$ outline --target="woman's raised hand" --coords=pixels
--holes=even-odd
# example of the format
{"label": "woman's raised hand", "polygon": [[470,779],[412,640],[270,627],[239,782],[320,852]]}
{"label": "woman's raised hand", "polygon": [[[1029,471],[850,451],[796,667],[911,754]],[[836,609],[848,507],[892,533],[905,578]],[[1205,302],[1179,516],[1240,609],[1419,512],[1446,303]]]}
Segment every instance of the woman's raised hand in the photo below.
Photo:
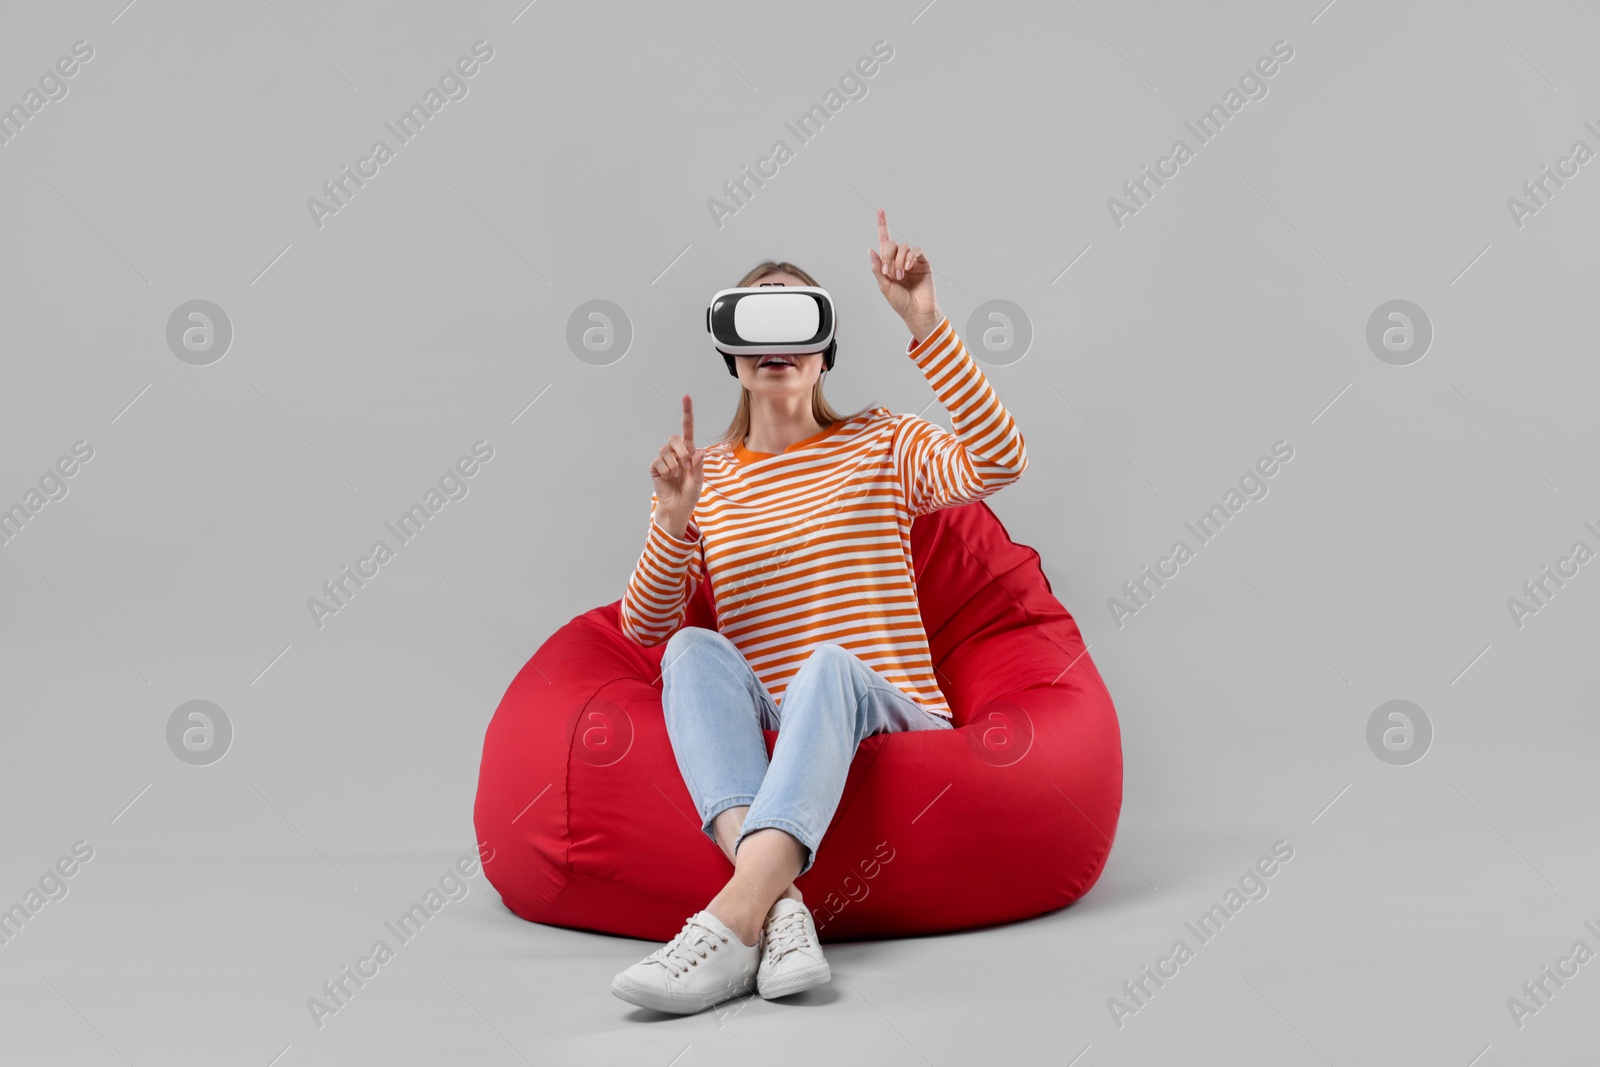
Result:
{"label": "woman's raised hand", "polygon": [[649,465],[657,501],[656,523],[675,537],[682,537],[699,499],[703,484],[703,462],[705,449],[694,447],[692,398],[686,394],[682,397],[682,433],[671,436]]}
{"label": "woman's raised hand", "polygon": [[932,269],[921,248],[890,239],[885,209],[877,210],[878,249],[869,249],[869,261],[881,292],[917,339],[925,338],[942,320],[935,293]]}

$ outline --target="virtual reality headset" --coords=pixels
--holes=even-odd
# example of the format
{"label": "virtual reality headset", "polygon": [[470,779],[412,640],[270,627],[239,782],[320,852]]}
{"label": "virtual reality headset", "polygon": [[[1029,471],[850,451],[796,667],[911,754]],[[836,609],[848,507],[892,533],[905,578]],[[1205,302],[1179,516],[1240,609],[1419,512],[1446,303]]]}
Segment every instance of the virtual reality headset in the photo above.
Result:
{"label": "virtual reality headset", "polygon": [[707,328],[718,351],[724,356],[730,375],[738,376],[734,356],[824,353],[824,368],[831,371],[836,353],[834,304],[828,292],[820,287],[771,285],[727,289],[716,292],[707,310]]}

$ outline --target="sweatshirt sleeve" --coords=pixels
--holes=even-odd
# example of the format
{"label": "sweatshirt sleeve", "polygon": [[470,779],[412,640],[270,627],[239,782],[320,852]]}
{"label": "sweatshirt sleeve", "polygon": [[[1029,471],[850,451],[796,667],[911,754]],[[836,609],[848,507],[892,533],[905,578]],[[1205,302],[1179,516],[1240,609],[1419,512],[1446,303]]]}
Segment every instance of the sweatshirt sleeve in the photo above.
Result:
{"label": "sweatshirt sleeve", "polygon": [[913,415],[904,416],[893,437],[896,468],[913,518],[947,507],[978,501],[1019,479],[1027,465],[1025,439],[946,317],[926,339],[911,342],[908,355],[920,368],[951,417],[955,433]]}
{"label": "sweatshirt sleeve", "polygon": [[691,518],[682,540],[673,536],[656,524],[657,496],[652,492],[650,520],[643,551],[629,580],[620,607],[621,629],[631,639],[642,646],[654,646],[668,639],[682,624],[688,604],[704,575],[704,561],[699,528]]}

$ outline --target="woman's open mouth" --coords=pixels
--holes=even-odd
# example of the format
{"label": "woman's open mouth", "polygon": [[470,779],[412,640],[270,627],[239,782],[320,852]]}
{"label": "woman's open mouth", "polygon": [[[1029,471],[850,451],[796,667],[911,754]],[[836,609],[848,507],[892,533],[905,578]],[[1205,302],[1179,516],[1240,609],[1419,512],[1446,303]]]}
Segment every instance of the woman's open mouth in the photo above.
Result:
{"label": "woman's open mouth", "polygon": [[760,369],[768,369],[781,370],[787,368],[794,368],[795,365],[790,357],[784,356],[770,356],[765,358],[760,365]]}

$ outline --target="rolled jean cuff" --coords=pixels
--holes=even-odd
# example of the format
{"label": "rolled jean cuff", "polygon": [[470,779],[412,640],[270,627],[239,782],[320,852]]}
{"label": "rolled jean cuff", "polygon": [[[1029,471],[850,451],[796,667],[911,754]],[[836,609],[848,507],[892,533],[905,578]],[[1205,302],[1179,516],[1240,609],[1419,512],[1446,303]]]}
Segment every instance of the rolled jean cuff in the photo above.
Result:
{"label": "rolled jean cuff", "polygon": [[798,824],[781,818],[770,817],[752,821],[747,820],[743,825],[739,838],[735,843],[735,851],[743,838],[756,830],[766,828],[775,828],[785,831],[798,840],[806,852],[800,870],[795,877],[803,876],[810,869],[814,862],[818,843],[810,839],[808,834]]}
{"label": "rolled jean cuff", "polygon": [[748,807],[754,802],[754,795],[744,795],[724,798],[712,804],[702,819],[702,829],[706,836],[712,840],[713,844],[717,844],[712,824],[718,815],[724,811],[736,807],[743,806]]}

